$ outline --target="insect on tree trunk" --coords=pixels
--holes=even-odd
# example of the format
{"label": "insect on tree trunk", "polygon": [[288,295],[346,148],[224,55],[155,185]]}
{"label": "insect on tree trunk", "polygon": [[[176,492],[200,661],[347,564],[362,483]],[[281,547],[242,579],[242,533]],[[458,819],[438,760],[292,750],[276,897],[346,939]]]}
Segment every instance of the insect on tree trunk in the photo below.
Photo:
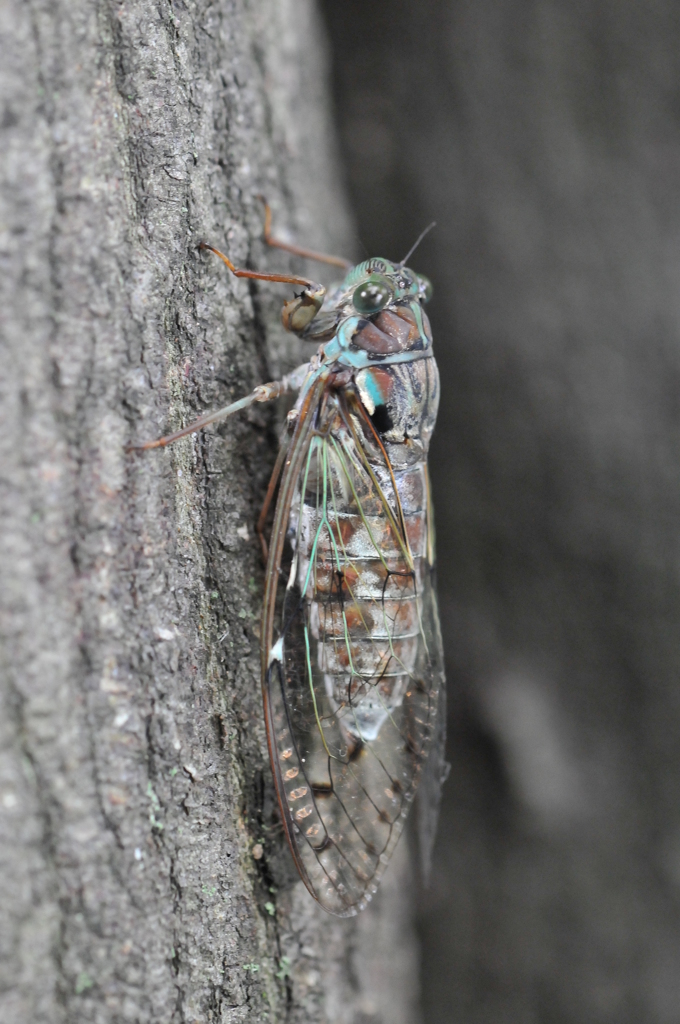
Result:
{"label": "insect on tree trunk", "polygon": [[393,1024],[415,1020],[415,949],[411,932],[407,848],[395,857],[376,902],[356,921],[334,920],[315,905],[293,872],[273,803],[260,701],[258,640],[263,571],[254,525],[276,454],[278,426],[273,414],[261,409],[143,458],[126,453],[126,445],[176,428],[210,407],[232,401],[301,361],[279,323],[280,304],[291,290],[236,280],[197,247],[203,239],[222,246],[242,265],[299,273],[305,264],[263,246],[260,191],[270,198],[279,227],[306,244],[351,255],[349,221],[339,185],[326,101],[325,52],[314,6],[306,0],[171,5],[144,0],[114,5],[80,0],[14,3],[1,14],[3,364],[0,438],[2,477],[2,707],[0,711],[0,951],[0,1019],[6,1024],[69,1021],[388,1021]]}

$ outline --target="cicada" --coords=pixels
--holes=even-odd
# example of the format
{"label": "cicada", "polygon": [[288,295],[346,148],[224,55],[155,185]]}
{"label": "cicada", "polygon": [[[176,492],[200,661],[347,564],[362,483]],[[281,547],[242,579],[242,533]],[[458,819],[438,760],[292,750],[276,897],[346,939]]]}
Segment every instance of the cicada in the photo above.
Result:
{"label": "cicada", "polygon": [[[301,256],[339,265],[347,271],[343,282],[330,291],[306,278],[238,269],[222,252],[204,243],[236,276],[298,285],[303,290],[283,306],[284,328],[318,347],[309,360],[279,381],[261,385],[248,396],[140,448],[160,447],[258,402],[267,402],[287,393],[296,393],[258,527],[267,561],[261,627],[262,693],[271,767],[285,832],[299,874],[313,897],[332,915],[353,916],[371,900],[401,833],[419,787],[419,826],[422,858],[430,860],[443,762],[444,688],[442,649],[434,577],[434,526],[427,457],[439,402],[439,379],[428,318],[423,308],[432,293],[428,279],[400,263],[377,257],[356,265],[281,242],[270,236],[270,210],[266,206],[265,241]],[[277,496],[268,544],[264,536],[268,511]]]}

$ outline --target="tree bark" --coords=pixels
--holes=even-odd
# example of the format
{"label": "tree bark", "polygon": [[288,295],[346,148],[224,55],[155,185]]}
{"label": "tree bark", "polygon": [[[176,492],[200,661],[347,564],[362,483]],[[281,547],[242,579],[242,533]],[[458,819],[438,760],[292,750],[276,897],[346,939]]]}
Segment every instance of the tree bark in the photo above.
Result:
{"label": "tree bark", "polygon": [[227,249],[237,263],[271,270],[303,266],[263,247],[260,191],[270,197],[279,229],[316,248],[349,252],[349,221],[338,178],[326,99],[324,39],[311,0],[222,0],[172,4],[159,0],[12,0],[1,8],[3,343],[1,386],[2,706],[0,713],[0,950],[0,1019],[6,1024],[61,1022],[363,1021],[408,1024],[416,1018],[415,950],[407,890],[410,875],[405,846],[371,909],[354,922],[331,919],[314,903],[292,870],[274,805],[261,711],[258,640],[263,573],[254,524],[277,449],[276,418],[262,408],[165,450],[129,455],[125,445],[157,436],[247,392],[299,362],[300,353],[280,327],[279,306],[289,290],[235,279],[196,246],[204,239]]}
{"label": "tree bark", "polygon": [[410,262],[435,282],[431,312],[443,401],[431,453],[439,561],[439,584],[450,696],[449,755],[453,768],[445,792],[431,895],[421,905],[424,1014],[428,1024],[641,1024],[674,1024],[680,1016],[680,701],[680,589],[678,576],[680,335],[678,294],[680,9],[674,0],[474,0],[395,0],[388,4],[325,0],[334,53],[337,103],[353,198],[365,243],[373,254],[399,259],[430,220],[438,223]]}

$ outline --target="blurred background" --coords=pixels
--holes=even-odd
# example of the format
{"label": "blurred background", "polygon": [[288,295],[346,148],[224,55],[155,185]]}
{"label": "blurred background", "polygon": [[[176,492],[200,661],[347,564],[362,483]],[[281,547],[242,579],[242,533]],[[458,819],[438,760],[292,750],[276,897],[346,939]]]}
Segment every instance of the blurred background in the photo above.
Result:
{"label": "blurred background", "polygon": [[365,254],[400,259],[430,219],[439,223],[410,262],[435,282],[431,314],[444,394],[431,460],[438,530],[439,584],[450,698],[449,750],[452,772],[445,789],[432,888],[418,897],[424,1024],[619,1024],[680,1022],[680,4],[673,0],[323,0],[334,65],[334,86],[344,165]]}

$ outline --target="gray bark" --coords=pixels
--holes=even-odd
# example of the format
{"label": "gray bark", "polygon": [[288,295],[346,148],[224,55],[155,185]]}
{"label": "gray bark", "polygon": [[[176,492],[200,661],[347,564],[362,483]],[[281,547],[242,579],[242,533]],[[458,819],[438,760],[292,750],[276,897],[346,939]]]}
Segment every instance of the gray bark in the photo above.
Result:
{"label": "gray bark", "polygon": [[388,4],[327,1],[326,6],[336,60],[336,91],[352,193],[364,242],[372,253],[399,259],[430,219],[439,223],[411,263],[434,279],[433,330],[442,377],[442,406],[432,451],[441,598],[451,710],[449,754],[454,767],[446,791],[431,894],[422,905],[424,1015],[429,1024],[548,1024],[674,1024],[680,1017],[680,592],[678,571],[680,319],[678,298],[680,143],[680,8],[675,0],[535,0],[396,0]]}
{"label": "gray bark", "polygon": [[326,100],[324,39],[310,0],[222,0],[173,4],[162,0],[11,0],[0,9],[2,129],[2,355],[0,444],[2,681],[0,719],[0,1019],[6,1024],[73,1022],[413,1021],[415,1013],[415,949],[407,896],[409,868],[404,848],[373,907],[357,921],[334,921],[316,906],[293,873],[275,811],[261,713],[258,640],[263,571],[253,527],[276,451],[276,419],[263,409],[163,451],[127,456],[125,444],[157,436],[289,369],[300,356],[279,325],[280,303],[291,290],[236,281],[218,261],[196,251],[202,238],[226,248],[237,263],[281,270],[295,266],[285,254],[264,251],[258,191],[270,196],[278,226],[313,247],[348,252],[348,218],[338,179]]}

